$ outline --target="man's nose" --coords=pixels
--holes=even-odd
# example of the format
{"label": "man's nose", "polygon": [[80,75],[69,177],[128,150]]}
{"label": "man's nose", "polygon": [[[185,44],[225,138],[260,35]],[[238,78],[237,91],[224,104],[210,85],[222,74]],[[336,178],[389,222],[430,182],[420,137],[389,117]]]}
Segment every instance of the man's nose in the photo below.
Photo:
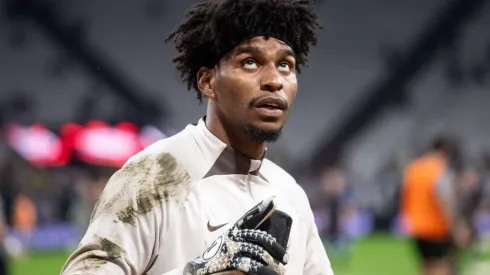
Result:
{"label": "man's nose", "polygon": [[271,68],[265,69],[261,84],[261,90],[270,92],[274,92],[279,91],[283,89],[283,84],[282,79],[276,68],[272,65]]}

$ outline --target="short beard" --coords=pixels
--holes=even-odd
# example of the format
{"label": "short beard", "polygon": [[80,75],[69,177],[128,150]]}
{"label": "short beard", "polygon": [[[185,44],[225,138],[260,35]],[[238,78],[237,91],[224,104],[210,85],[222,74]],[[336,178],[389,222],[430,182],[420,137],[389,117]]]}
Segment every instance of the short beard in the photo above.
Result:
{"label": "short beard", "polygon": [[272,143],[278,140],[280,136],[282,131],[282,126],[281,128],[272,130],[268,129],[259,128],[254,126],[250,124],[247,124],[245,128],[245,132],[249,140],[253,141],[254,142],[265,142]]}

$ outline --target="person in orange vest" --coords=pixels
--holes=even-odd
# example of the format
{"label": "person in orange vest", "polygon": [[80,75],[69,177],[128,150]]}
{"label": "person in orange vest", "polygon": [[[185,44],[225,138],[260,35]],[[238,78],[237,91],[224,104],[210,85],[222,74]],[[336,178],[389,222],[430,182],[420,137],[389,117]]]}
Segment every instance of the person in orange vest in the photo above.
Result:
{"label": "person in orange vest", "polygon": [[37,224],[37,211],[36,206],[32,200],[26,194],[20,193],[17,197],[15,201],[14,211],[13,218],[13,226],[21,235],[22,252],[19,256],[20,259],[24,258],[25,256],[31,240],[33,230],[34,230]]}
{"label": "person in orange vest", "polygon": [[403,176],[403,184],[401,198],[401,215],[405,232],[409,236],[414,240],[421,262],[421,274],[428,275],[450,275],[454,269],[452,256],[456,245],[462,245],[464,236],[458,234],[461,230],[456,230],[455,217],[454,191],[455,171],[454,161],[459,158],[459,151],[455,142],[447,137],[442,137],[435,140],[430,151],[409,163],[405,168]]}
{"label": "person in orange vest", "polygon": [[28,234],[30,234],[36,225],[37,216],[36,212],[37,212],[35,204],[32,201],[27,195],[21,193],[17,196],[14,213],[14,226],[22,232]]}

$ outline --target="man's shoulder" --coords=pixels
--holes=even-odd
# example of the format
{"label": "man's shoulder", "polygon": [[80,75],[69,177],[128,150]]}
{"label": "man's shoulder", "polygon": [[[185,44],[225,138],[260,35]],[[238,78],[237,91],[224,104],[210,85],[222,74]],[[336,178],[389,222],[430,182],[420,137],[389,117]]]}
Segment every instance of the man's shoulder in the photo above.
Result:
{"label": "man's shoulder", "polygon": [[157,142],[129,159],[124,166],[115,173],[109,180],[97,204],[96,210],[92,216],[92,220],[111,214],[115,214],[121,222],[135,225],[137,217],[159,208],[163,205],[170,202],[175,202],[180,203],[184,202],[192,187],[192,176],[189,172],[189,168],[182,164],[178,156],[181,155],[172,148],[182,143],[182,137],[180,133],[172,137]]}
{"label": "man's shoulder", "polygon": [[189,128],[188,127],[173,136],[157,141],[132,157],[126,162],[125,166],[132,164],[140,163],[143,161],[153,160],[156,164],[161,163],[162,158],[164,159],[171,160],[187,171],[193,177],[197,175],[195,169],[202,165],[201,163],[196,163],[201,159],[196,156],[197,144]]}
{"label": "man's shoulder", "polygon": [[170,137],[159,140],[147,147],[143,150],[129,159],[129,161],[134,161],[142,157],[155,157],[162,153],[168,153],[173,155],[174,157],[179,158],[180,155],[182,155],[182,149],[186,147],[185,145],[189,146],[189,142],[191,141],[191,137],[185,129]]}

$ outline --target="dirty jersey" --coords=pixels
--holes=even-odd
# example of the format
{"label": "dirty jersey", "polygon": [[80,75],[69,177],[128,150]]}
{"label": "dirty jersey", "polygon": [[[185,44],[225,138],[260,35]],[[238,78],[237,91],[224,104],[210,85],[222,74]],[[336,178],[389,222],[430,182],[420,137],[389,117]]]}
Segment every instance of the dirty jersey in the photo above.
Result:
{"label": "dirty jersey", "polygon": [[61,275],[171,275],[182,275],[185,264],[201,255],[227,227],[222,225],[232,223],[260,201],[274,195],[277,201],[277,209],[290,215],[293,221],[288,244],[289,262],[286,266],[286,275],[329,275],[333,274],[326,252],[319,235],[308,199],[304,191],[287,172],[267,159],[253,160],[239,154],[215,137],[207,128],[203,118],[195,125],[190,125],[174,136],[157,142],[131,158],[108,182],[93,212],[90,224],[79,246],[62,269]]}

